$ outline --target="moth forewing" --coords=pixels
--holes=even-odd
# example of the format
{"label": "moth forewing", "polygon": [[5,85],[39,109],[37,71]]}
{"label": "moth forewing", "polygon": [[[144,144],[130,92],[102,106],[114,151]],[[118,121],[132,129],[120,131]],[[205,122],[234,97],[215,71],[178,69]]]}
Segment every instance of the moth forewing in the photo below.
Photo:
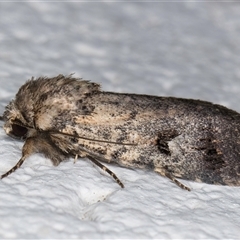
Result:
{"label": "moth forewing", "polygon": [[4,128],[8,135],[25,139],[21,161],[7,173],[2,175],[4,178],[19,167],[27,157],[36,152],[42,153],[56,165],[70,157],[77,158],[87,157],[94,163],[111,175],[122,188],[123,184],[116,176],[100,162],[114,162],[125,167],[150,169],[163,176],[167,177],[183,189],[190,190],[176,179],[177,178],[213,184],[240,186],[240,114],[227,108],[204,101],[169,97],[162,97],[132,94],[124,94],[101,91],[98,84],[68,76],[59,75],[52,78],[42,77],[28,81],[20,88],[14,100],[10,102],[0,120],[5,121]]}

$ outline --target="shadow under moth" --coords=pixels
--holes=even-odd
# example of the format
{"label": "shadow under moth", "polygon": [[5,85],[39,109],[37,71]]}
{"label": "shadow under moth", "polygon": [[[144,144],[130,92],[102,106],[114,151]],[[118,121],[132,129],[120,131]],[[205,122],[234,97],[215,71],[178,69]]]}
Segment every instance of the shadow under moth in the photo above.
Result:
{"label": "shadow under moth", "polygon": [[53,78],[41,77],[27,81],[19,90],[15,98],[6,106],[5,111],[0,119],[4,121],[4,129],[6,134],[25,141],[22,151],[22,156],[18,163],[0,178],[6,177],[20,167],[27,157],[35,153],[41,153],[51,160],[55,166],[71,157],[76,158],[87,158],[112,176],[120,186],[125,187],[115,174],[103,165],[101,162],[116,163],[124,167],[150,169],[170,179],[180,187],[186,190],[191,190],[182,184],[177,178],[212,184],[235,186],[240,186],[240,114],[225,107],[204,101],[178,98],[108,92],[101,91],[99,84],[68,76],[59,75]]}

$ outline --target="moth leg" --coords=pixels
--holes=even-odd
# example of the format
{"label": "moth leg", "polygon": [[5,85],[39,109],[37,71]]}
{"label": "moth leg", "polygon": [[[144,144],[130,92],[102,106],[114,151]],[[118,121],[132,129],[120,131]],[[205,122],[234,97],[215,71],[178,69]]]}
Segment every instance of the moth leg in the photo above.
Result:
{"label": "moth leg", "polygon": [[4,179],[2,178],[6,177],[15,171],[19,168],[20,168],[20,167],[23,163],[27,157],[28,156],[23,156],[18,162],[15,166],[5,173],[6,174],[1,175],[1,179]]}
{"label": "moth leg", "polygon": [[120,188],[124,188],[124,185],[123,184],[115,174],[110,170],[94,158],[88,155],[87,154],[87,158],[90,160],[99,167],[103,170],[105,171],[114,178],[114,180],[122,187]]}
{"label": "moth leg", "polygon": [[166,173],[165,176],[169,178],[171,180],[178,186],[183,189],[189,191],[191,191],[191,189],[183,184],[171,175],[172,174]]}
{"label": "moth leg", "polygon": [[161,168],[155,168],[154,171],[158,173],[162,176],[164,176],[168,178],[178,186],[183,189],[189,191],[191,191],[191,189],[183,184],[179,181],[166,170],[164,170]]}
{"label": "moth leg", "polygon": [[28,157],[35,152],[32,145],[31,144],[31,139],[27,139],[23,147],[22,152],[22,156],[21,158],[15,166],[5,173],[6,174],[1,175],[1,179],[5,178],[6,177],[18,169],[23,163],[27,157]]}
{"label": "moth leg", "polygon": [[74,160],[74,165],[76,163],[78,158],[78,154],[76,154]]}

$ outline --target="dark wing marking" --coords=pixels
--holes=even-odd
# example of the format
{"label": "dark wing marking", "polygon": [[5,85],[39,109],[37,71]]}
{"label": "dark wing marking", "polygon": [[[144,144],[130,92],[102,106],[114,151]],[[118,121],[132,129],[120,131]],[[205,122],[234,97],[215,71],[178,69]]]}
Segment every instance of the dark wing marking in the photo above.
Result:
{"label": "dark wing marking", "polygon": [[165,155],[170,156],[171,154],[168,143],[170,141],[179,135],[179,134],[176,130],[172,129],[168,129],[170,130],[164,130],[158,134],[157,145],[160,152]]}
{"label": "dark wing marking", "polygon": [[223,156],[220,150],[218,150],[218,147],[216,142],[214,138],[210,137],[207,138],[201,139],[200,140],[201,146],[197,148],[196,149],[203,152],[204,156],[203,160],[204,160],[206,164],[206,168],[213,171],[220,169],[225,166],[225,162],[223,158]]}

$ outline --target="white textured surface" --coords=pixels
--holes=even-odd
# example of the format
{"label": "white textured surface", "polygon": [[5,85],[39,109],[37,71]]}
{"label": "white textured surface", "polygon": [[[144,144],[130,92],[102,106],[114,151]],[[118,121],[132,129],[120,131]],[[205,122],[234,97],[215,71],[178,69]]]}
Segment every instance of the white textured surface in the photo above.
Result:
{"label": "white textured surface", "polygon": [[[0,113],[4,111],[4,106],[15,94],[19,87],[30,77],[43,75],[52,76],[60,73],[67,74],[75,72],[77,76],[101,83],[104,90],[178,96],[192,98],[199,98],[223,104],[240,112],[240,93],[240,25],[239,18],[240,6],[239,2],[231,3],[163,3],[95,3],[33,3],[14,3],[0,2]],[[225,187],[185,182],[194,190],[188,193],[179,188],[168,180],[150,172],[129,169],[108,165],[125,184],[125,189],[121,189],[111,178],[86,160],[79,161],[74,165],[72,159],[56,168],[51,165],[50,161],[37,154],[28,159],[19,170],[0,182],[0,238],[101,238],[105,239],[134,238],[197,238],[240,238],[240,188]],[[3,173],[13,166],[21,156],[22,143],[7,137],[0,127],[0,172]]]}

